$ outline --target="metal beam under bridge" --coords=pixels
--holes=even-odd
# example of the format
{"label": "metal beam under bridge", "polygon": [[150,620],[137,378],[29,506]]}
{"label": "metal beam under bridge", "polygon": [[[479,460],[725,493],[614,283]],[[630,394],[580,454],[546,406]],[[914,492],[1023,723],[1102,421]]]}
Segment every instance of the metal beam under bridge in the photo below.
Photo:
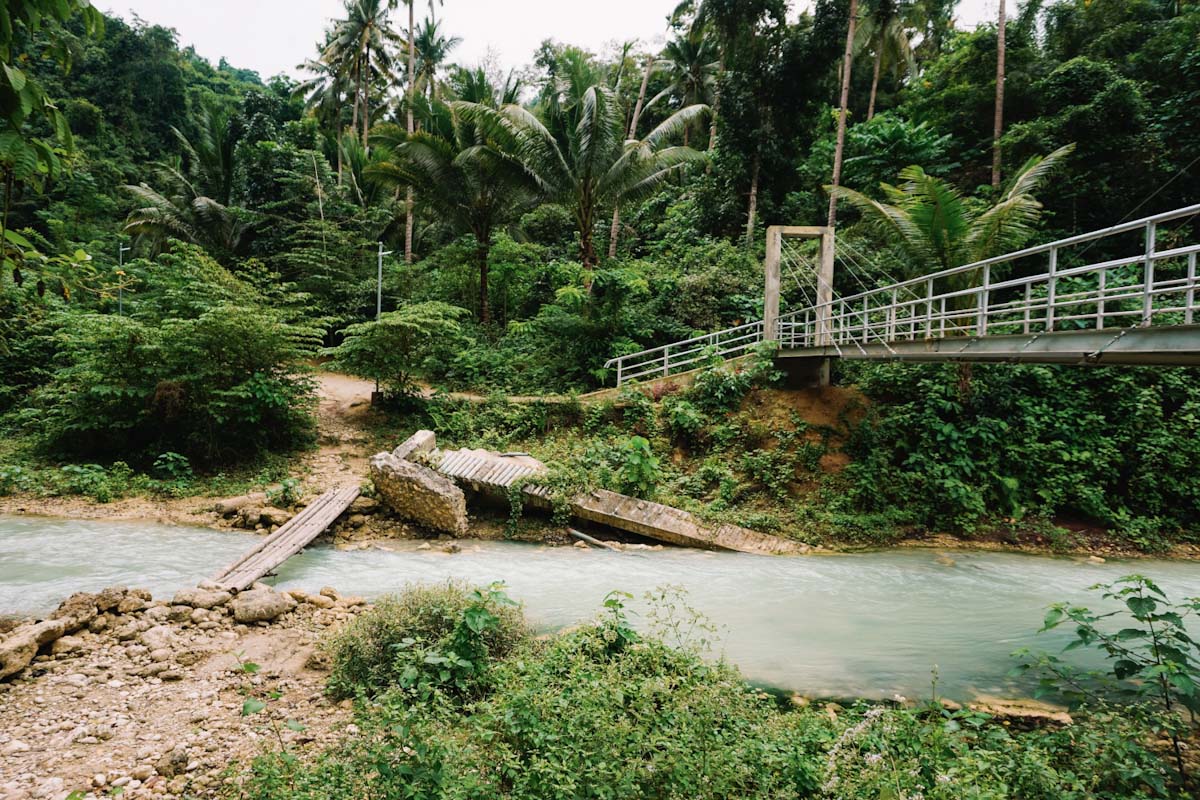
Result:
{"label": "metal beam under bridge", "polygon": [[1076,365],[1127,365],[1200,366],[1200,325],[1177,325],[1160,328],[1135,328],[1119,330],[1084,330],[1047,332],[1038,334],[992,335],[981,337],[950,337],[884,342],[876,341],[804,348],[784,348],[776,356],[782,360],[838,358],[856,360],[880,360],[913,362],[1030,363]]}

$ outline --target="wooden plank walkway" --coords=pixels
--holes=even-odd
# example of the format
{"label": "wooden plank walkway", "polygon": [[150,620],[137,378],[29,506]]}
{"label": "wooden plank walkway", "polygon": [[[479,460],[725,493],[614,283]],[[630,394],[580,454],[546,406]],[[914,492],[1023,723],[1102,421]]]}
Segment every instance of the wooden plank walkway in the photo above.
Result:
{"label": "wooden plank walkway", "polygon": [[262,541],[252,549],[213,577],[212,581],[227,589],[239,591],[245,590],[261,578],[271,573],[290,557],[298,553],[331,525],[351,504],[359,496],[360,490],[358,486],[344,486],[327,491],[318,497],[292,519]]}

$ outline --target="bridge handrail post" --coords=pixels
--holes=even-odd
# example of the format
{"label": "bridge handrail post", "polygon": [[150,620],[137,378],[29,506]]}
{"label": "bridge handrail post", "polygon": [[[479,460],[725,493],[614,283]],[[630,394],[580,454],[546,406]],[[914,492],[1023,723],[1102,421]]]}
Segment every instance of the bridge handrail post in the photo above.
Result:
{"label": "bridge handrail post", "polygon": [[1156,236],[1157,224],[1152,221],[1146,224],[1145,241],[1146,255],[1144,271],[1143,302],[1143,315],[1140,323],[1142,327],[1150,327],[1153,310],[1154,258],[1156,243]]}
{"label": "bridge handrail post", "polygon": [[1047,285],[1046,333],[1054,330],[1054,322],[1056,303],[1057,268],[1058,254],[1058,247],[1052,247],[1049,252],[1049,263]]}
{"label": "bridge handrail post", "polygon": [[1187,273],[1187,289],[1185,299],[1185,324],[1189,325],[1193,324],[1194,313],[1195,289],[1197,260],[1197,256],[1194,252],[1189,254],[1188,258]]}
{"label": "bridge handrail post", "polygon": [[982,285],[978,303],[977,331],[977,335],[981,336],[985,336],[987,332],[988,320],[988,313],[990,289],[990,263],[983,267]]}
{"label": "bridge handrail post", "polygon": [[927,287],[927,300],[926,304],[927,308],[926,319],[926,338],[932,338],[933,316],[933,279],[931,278],[926,281]]}
{"label": "bridge handrail post", "polygon": [[669,356],[670,344],[663,347],[663,376],[666,377],[669,375]]}
{"label": "bridge handrail post", "polygon": [[863,323],[862,342],[867,343],[869,339],[870,328],[869,325],[869,295],[863,297],[863,308],[862,313]]}
{"label": "bridge handrail post", "polygon": [[1026,282],[1025,286],[1024,299],[1023,333],[1027,335],[1030,333],[1031,317],[1032,291],[1032,282]]}
{"label": "bridge handrail post", "polygon": [[888,308],[886,334],[888,340],[893,340],[895,337],[897,302],[898,293],[896,289],[892,289],[890,296],[890,303]]}
{"label": "bridge handrail post", "polygon": [[1096,325],[1096,329],[1103,329],[1106,305],[1107,279],[1107,269],[1102,268],[1099,273],[1098,284],[1097,316]]}

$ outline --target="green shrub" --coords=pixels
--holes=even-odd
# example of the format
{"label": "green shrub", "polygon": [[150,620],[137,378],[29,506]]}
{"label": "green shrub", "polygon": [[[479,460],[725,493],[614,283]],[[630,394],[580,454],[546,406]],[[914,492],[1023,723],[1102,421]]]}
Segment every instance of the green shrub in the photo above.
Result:
{"label": "green shrub", "polygon": [[461,624],[469,625],[467,614],[487,613],[495,617],[495,622],[480,632],[480,643],[491,658],[503,658],[529,636],[521,610],[504,602],[502,595],[490,591],[481,597],[476,597],[477,591],[457,582],[437,585],[414,585],[397,595],[381,598],[372,609],[349,624],[325,645],[333,659],[328,688],[335,696],[372,695],[397,686],[415,686],[414,677],[407,672],[416,665],[409,654],[436,652],[443,657],[453,644]]}
{"label": "green shrub", "polygon": [[657,459],[653,454],[649,441],[640,436],[633,436],[626,441],[621,449],[621,461],[620,478],[622,490],[635,496],[647,498],[653,495],[662,473]]}
{"label": "green shrub", "polygon": [[1130,543],[1148,550],[1161,547],[1164,529],[1194,530],[1200,517],[1200,439],[1191,435],[1200,416],[1200,383],[1194,370],[1175,368],[1079,368],[1030,365],[976,365],[966,372],[957,365],[861,364],[845,369],[872,402],[870,416],[855,429],[847,448],[854,460],[846,472],[850,487],[843,504],[867,512],[901,506],[926,527],[969,531],[987,519],[1070,514],[1097,521],[1127,535]]}

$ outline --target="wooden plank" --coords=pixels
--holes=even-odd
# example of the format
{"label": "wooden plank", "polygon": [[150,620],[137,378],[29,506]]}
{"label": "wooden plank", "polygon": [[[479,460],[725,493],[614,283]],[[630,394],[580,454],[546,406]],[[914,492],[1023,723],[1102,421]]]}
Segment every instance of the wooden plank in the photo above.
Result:
{"label": "wooden plank", "polygon": [[293,555],[301,550],[330,526],[350,505],[359,496],[359,488],[355,486],[346,486],[333,489],[322,494],[291,520],[215,576],[213,580],[220,585],[240,591],[248,587],[261,577],[271,572]]}

